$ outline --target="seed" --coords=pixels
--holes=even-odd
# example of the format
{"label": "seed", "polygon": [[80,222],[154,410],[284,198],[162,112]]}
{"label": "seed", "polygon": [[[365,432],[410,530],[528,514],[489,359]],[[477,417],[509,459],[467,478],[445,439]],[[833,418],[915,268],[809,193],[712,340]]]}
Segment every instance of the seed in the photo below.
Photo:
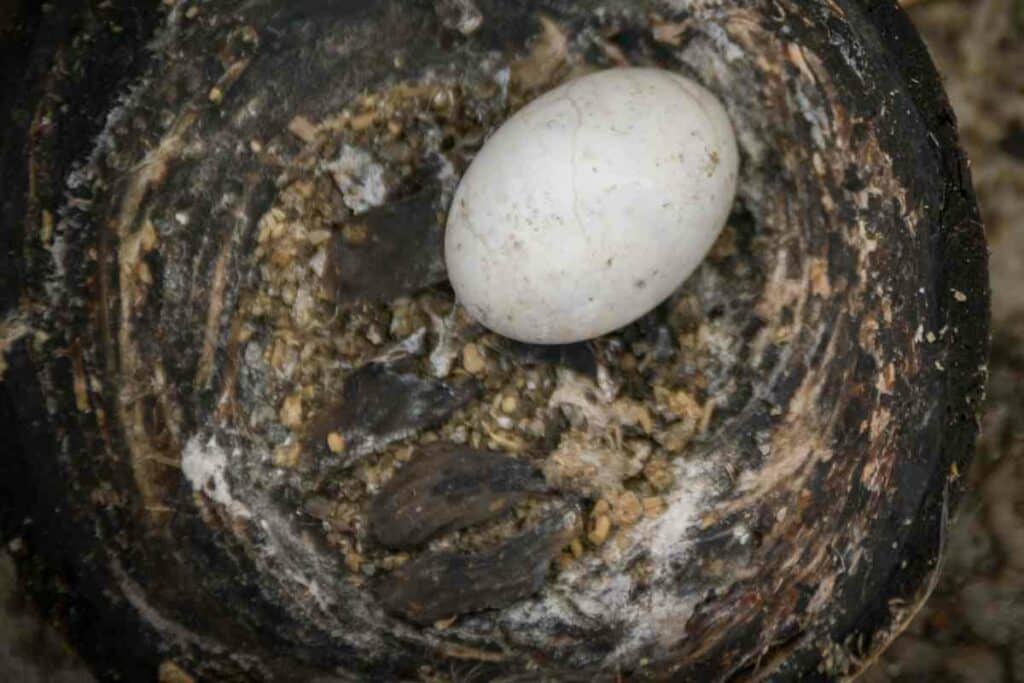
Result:
{"label": "seed", "polygon": [[664,503],[660,496],[653,496],[649,497],[645,497],[642,501],[643,510],[646,517],[651,518],[659,516],[664,511]]}
{"label": "seed", "polygon": [[300,115],[293,118],[288,125],[288,131],[301,140],[308,143],[313,141],[316,136],[316,126],[306,117]]}
{"label": "seed", "polygon": [[367,226],[362,224],[349,224],[342,227],[342,236],[346,243],[355,246],[361,245],[366,243],[369,235]]}
{"label": "seed", "polygon": [[283,468],[294,468],[298,464],[301,453],[301,448],[300,443],[295,443],[287,444],[280,446],[274,451],[273,458],[273,462],[275,466]]}
{"label": "seed", "polygon": [[335,454],[340,453],[345,449],[345,439],[339,432],[330,432],[327,436],[327,444],[330,451]]}
{"label": "seed", "polygon": [[608,536],[611,528],[611,521],[607,515],[600,515],[595,521],[591,530],[588,535],[588,539],[593,545],[598,546],[604,543]]}
{"label": "seed", "polygon": [[469,343],[463,348],[462,355],[462,363],[465,370],[472,374],[479,374],[483,372],[486,366],[486,361],[478,345],[474,343]]}
{"label": "seed", "polygon": [[501,411],[507,414],[512,414],[518,409],[518,401],[515,395],[510,395],[503,398],[501,402]]}
{"label": "seed", "polygon": [[615,503],[615,519],[616,523],[622,526],[630,526],[638,522],[643,515],[643,511],[641,503],[637,495],[630,491],[626,491],[618,497]]}
{"label": "seed", "polygon": [[282,424],[287,427],[291,428],[299,426],[302,422],[302,399],[301,394],[295,393],[285,398],[279,413],[279,417]]}

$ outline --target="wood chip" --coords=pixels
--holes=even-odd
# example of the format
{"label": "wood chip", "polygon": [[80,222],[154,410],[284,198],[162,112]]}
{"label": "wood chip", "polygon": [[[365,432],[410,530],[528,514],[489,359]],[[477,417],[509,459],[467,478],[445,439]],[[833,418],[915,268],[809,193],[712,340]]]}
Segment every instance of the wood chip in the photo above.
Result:
{"label": "wood chip", "polygon": [[311,121],[302,115],[297,115],[288,123],[288,131],[301,140],[307,143],[313,142],[316,136],[317,128]]}
{"label": "wood chip", "polygon": [[466,528],[502,515],[520,501],[546,491],[546,485],[540,473],[529,464],[497,452],[481,451],[454,444],[440,443],[424,448],[384,486],[370,504],[368,519],[370,532],[379,543],[392,548],[412,548],[441,534]]}
{"label": "wood chip", "polygon": [[574,508],[557,508],[535,527],[501,543],[473,554],[445,551],[424,553],[408,562],[384,578],[377,586],[376,593],[386,611],[418,624],[427,625],[459,615],[486,609],[502,608],[542,590],[547,578],[550,563],[558,558],[567,541],[579,534],[578,513]]}

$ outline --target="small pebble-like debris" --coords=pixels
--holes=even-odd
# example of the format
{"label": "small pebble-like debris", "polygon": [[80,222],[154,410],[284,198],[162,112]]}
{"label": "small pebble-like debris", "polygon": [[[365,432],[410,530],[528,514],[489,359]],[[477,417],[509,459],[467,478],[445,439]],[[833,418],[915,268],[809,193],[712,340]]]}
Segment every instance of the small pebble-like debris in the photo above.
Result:
{"label": "small pebble-like debris", "polygon": [[476,343],[469,343],[462,349],[462,364],[464,369],[471,374],[481,374],[486,368],[486,361],[480,348]]}
{"label": "small pebble-like debris", "polygon": [[457,31],[463,35],[468,36],[477,31],[483,23],[484,16],[472,0],[434,0],[435,10],[443,26],[448,29]]}
{"label": "small pebble-like debris", "polygon": [[675,478],[667,462],[663,459],[653,459],[644,466],[643,472],[644,476],[651,485],[656,491],[663,492],[672,488]]}
{"label": "small pebble-like debris", "polygon": [[279,412],[279,417],[282,424],[287,427],[294,428],[302,424],[302,396],[298,392],[285,398]]}
{"label": "small pebble-like debris", "polygon": [[330,432],[327,437],[327,444],[330,451],[335,454],[341,453],[345,448],[345,439],[339,432]]}
{"label": "small pebble-like debris", "polygon": [[456,616],[488,609],[502,608],[536,593],[543,587],[551,562],[558,557],[563,547],[579,533],[579,513],[574,506],[557,508],[534,527],[491,548],[472,554],[445,551],[425,553],[401,566],[378,583],[376,593],[386,611],[418,624],[427,625]]}
{"label": "small pebble-like debris", "polygon": [[291,469],[297,467],[302,451],[301,444],[296,442],[292,442],[277,447],[273,454],[273,464],[277,467]]}
{"label": "small pebble-like debris", "polygon": [[611,528],[611,521],[608,515],[603,514],[593,519],[591,528],[587,535],[588,539],[592,545],[599,546],[603,544],[608,538]]}
{"label": "small pebble-like debris", "polygon": [[501,453],[479,450],[448,443],[438,443],[423,449],[385,485],[371,502],[368,515],[370,532],[384,546],[400,549],[415,547],[441,534],[465,528],[494,518],[505,513],[521,500],[545,492],[547,488],[541,474],[530,465]]}
{"label": "small pebble-like debris", "polygon": [[650,496],[648,497],[644,497],[642,501],[644,516],[648,518],[654,518],[660,516],[664,511],[665,507],[663,499],[658,496]]}
{"label": "small pebble-like debris", "polygon": [[615,499],[613,509],[613,515],[616,525],[621,526],[630,526],[636,524],[644,515],[642,504],[638,496],[631,491],[624,491]]}

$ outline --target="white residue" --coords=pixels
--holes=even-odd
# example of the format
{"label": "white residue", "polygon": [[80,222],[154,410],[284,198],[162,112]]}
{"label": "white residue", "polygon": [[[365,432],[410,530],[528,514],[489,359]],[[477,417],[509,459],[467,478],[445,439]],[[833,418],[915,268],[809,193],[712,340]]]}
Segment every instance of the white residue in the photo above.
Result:
{"label": "white residue", "polygon": [[345,204],[356,214],[364,213],[370,208],[382,205],[386,199],[387,193],[383,167],[366,151],[350,145],[344,145],[337,159],[323,166],[330,173],[341,193]]}
{"label": "white residue", "polygon": [[429,356],[430,371],[432,376],[436,378],[443,378],[449,375],[459,351],[456,336],[454,332],[456,310],[453,306],[452,312],[447,320],[429,310],[432,329],[438,339]]}
{"label": "white residue", "polygon": [[698,462],[675,462],[675,474],[678,486],[668,498],[666,511],[656,519],[646,520],[635,527],[632,536],[633,550],[645,550],[649,553],[652,575],[650,583],[654,588],[638,600],[630,601],[623,617],[625,638],[609,659],[613,661],[627,661],[636,653],[652,645],[667,648],[681,639],[680,624],[684,624],[691,615],[699,596],[677,589],[673,576],[676,567],[683,566],[692,560],[695,546],[694,531],[698,524],[712,486],[709,475]]}
{"label": "white residue", "polygon": [[501,102],[503,106],[508,100],[509,87],[511,78],[511,70],[509,67],[505,67],[496,72],[495,76],[495,80],[499,86],[501,95]]}
{"label": "white residue", "polygon": [[709,493],[710,484],[708,475],[697,462],[675,461],[675,476],[677,487],[668,498],[666,511],[655,519],[642,524],[643,529],[638,528],[638,533],[651,539],[649,550],[656,565],[665,565],[669,559],[678,558],[691,550],[693,541],[688,532],[698,524],[702,507]]}
{"label": "white residue", "polygon": [[382,353],[374,358],[372,362],[381,363],[393,363],[408,357],[420,355],[424,351],[427,331],[425,327],[421,327],[413,333],[405,338],[386,347]]}
{"label": "white residue", "polygon": [[252,516],[247,506],[234,498],[226,476],[228,465],[228,452],[217,443],[216,438],[212,436],[204,443],[199,435],[193,435],[186,444],[182,458],[182,472],[194,490],[205,494],[208,498],[224,507],[232,516],[247,518]]}

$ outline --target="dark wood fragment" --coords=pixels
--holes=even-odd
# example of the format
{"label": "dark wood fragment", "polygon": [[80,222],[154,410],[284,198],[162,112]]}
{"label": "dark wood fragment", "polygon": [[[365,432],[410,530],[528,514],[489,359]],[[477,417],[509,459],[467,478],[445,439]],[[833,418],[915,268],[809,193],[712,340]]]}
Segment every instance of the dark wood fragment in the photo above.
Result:
{"label": "dark wood fragment", "polygon": [[430,624],[439,620],[476,611],[505,607],[538,591],[543,587],[551,561],[562,547],[578,532],[579,514],[575,508],[559,507],[535,527],[488,550],[475,554],[452,552],[426,553],[407,563],[382,580],[377,587],[377,595],[387,612],[419,624]]}
{"label": "dark wood fragment", "polygon": [[354,239],[344,231],[336,232],[331,240],[328,251],[329,261],[325,275],[338,303],[346,304],[361,301],[376,303],[388,301],[445,281],[447,277],[443,254],[444,227],[437,219],[437,191],[424,190],[407,199],[378,207],[350,220],[351,225],[358,227],[359,239]]}
{"label": "dark wood fragment", "polygon": [[475,379],[452,384],[399,371],[392,366],[376,363],[371,363],[358,369],[345,380],[340,401],[328,408],[320,418],[316,420],[308,438],[311,449],[325,449],[326,434],[337,430],[344,436],[346,447],[343,456],[348,464],[371,453],[377,452],[393,442],[444,422],[457,410],[468,403],[479,394],[480,388]]}
{"label": "dark wood fragment", "polygon": [[416,546],[442,533],[458,530],[497,517],[525,498],[544,492],[547,488],[543,477],[533,466],[501,453],[478,450],[445,442],[424,449],[389,481],[372,501],[369,510],[370,532],[381,544],[396,548],[408,548]]}

